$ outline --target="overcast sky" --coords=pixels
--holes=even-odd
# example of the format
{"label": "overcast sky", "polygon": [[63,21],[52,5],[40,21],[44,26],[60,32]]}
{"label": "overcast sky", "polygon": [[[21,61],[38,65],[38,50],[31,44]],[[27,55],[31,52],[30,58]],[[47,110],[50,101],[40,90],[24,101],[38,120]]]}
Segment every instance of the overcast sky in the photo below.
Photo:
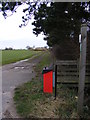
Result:
{"label": "overcast sky", "polygon": [[19,28],[19,26],[22,22],[22,17],[24,13],[22,11],[23,6],[24,8],[26,7],[24,6],[25,5],[21,6],[16,10],[18,11],[11,16],[6,19],[3,18],[5,17],[3,17],[1,12],[0,14],[0,49],[4,49],[6,47],[13,47],[15,49],[19,49],[23,48],[21,49],[27,48],[25,47],[29,45],[31,47],[35,46],[36,47],[42,47],[47,46],[46,41],[43,40],[43,38],[44,36],[40,34],[37,38],[35,35],[34,35],[32,30],[34,26],[31,25],[32,19],[26,27]]}

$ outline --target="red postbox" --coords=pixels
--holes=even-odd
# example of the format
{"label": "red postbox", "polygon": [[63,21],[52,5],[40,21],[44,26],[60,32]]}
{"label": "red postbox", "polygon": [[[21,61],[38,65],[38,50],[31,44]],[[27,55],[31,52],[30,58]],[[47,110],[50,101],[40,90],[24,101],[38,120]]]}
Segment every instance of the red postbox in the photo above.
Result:
{"label": "red postbox", "polygon": [[44,71],[43,69],[43,89],[44,93],[52,93],[53,91],[53,71],[49,69],[45,69]]}

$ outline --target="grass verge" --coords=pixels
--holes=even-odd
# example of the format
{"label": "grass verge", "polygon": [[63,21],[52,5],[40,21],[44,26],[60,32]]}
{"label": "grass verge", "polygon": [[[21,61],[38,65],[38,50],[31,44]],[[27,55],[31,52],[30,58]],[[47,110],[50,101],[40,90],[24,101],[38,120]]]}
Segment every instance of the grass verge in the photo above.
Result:
{"label": "grass verge", "polygon": [[[15,89],[15,93],[14,100],[16,105],[17,111],[20,115],[26,118],[36,117],[39,118],[65,118],[63,119],[69,118],[67,119],[74,118],[79,118],[77,114],[77,90],[75,89],[70,89],[62,85],[58,85],[57,97],[55,101],[54,96],[54,91],[53,94],[47,94],[43,93],[43,89],[42,78],[41,72],[43,67],[50,65],[51,61],[51,58],[49,53],[47,52],[42,58],[42,59],[39,63],[35,68],[35,71],[37,71],[37,73],[36,77],[32,79],[32,81],[26,83],[19,87]],[[89,115],[88,114],[84,114],[84,116],[86,119]]]}
{"label": "grass verge", "polygon": [[52,62],[51,56],[49,52],[47,50],[47,54],[46,52],[42,59],[39,63],[39,65],[38,63],[36,67],[35,68],[35,72],[36,70],[37,74],[41,73],[42,69],[45,67],[49,66]]}

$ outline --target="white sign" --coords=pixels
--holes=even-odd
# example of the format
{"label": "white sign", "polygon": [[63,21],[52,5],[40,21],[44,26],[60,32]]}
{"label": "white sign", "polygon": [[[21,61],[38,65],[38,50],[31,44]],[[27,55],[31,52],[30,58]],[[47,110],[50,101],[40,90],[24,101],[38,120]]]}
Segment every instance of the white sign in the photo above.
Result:
{"label": "white sign", "polygon": [[79,36],[79,43],[81,43],[81,33]]}

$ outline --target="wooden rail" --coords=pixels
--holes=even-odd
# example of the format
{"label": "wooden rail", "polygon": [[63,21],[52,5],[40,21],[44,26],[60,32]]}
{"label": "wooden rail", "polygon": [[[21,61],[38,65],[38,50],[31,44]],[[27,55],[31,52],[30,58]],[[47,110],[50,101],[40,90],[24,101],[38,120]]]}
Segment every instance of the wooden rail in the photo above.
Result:
{"label": "wooden rail", "polygon": [[[57,84],[63,84],[70,87],[78,87],[79,77],[79,61],[75,60],[62,60],[60,61],[56,61],[55,66],[55,96],[56,98],[57,88]],[[86,63],[86,74],[85,87],[90,87],[90,62]]]}
{"label": "wooden rail", "polygon": [[[55,65],[57,65],[57,76],[75,76],[79,77],[79,62],[77,60],[73,60],[69,61],[71,60],[65,61],[67,60],[61,61],[63,60],[59,61],[56,61]],[[86,76],[90,76],[90,62],[88,63],[86,63]]]}

